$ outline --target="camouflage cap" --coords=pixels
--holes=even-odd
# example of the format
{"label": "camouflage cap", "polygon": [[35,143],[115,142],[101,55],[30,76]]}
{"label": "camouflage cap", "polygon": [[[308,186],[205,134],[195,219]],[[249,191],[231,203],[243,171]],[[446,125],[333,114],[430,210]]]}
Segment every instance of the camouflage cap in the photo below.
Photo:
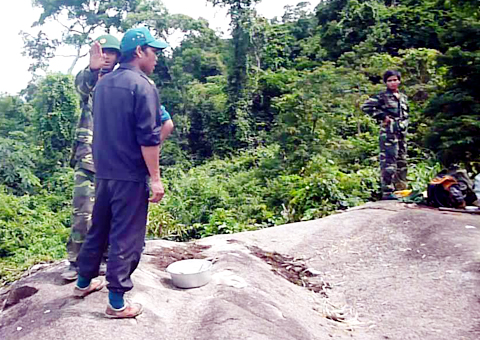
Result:
{"label": "camouflage cap", "polygon": [[98,41],[103,49],[112,49],[116,50],[120,53],[120,42],[116,37],[106,34],[108,35],[102,35],[95,39],[95,41]]}

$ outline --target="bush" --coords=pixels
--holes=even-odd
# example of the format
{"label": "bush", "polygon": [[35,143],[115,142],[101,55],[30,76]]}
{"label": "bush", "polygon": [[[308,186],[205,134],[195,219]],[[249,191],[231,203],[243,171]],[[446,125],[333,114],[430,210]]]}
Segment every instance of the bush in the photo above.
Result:
{"label": "bush", "polygon": [[[256,176],[256,157],[248,152],[231,160],[214,160],[185,172],[179,169],[167,169],[164,173],[167,194],[160,205],[154,205],[150,207],[148,232],[149,236],[164,237],[177,240],[184,240],[190,238],[197,238],[218,233],[229,233],[235,231],[249,230],[255,228],[257,224],[267,223],[272,214],[263,202],[262,193],[261,179]],[[235,216],[236,222],[227,221],[231,216]],[[219,228],[225,222],[229,223]]]}
{"label": "bush", "polygon": [[290,174],[283,169],[278,144],[268,147],[261,147],[254,151],[250,150],[230,159],[210,161],[187,172],[173,168],[167,169],[164,173],[167,194],[160,205],[151,205],[149,215],[148,234],[152,237],[160,237],[176,240],[184,240],[224,233],[230,233],[255,229],[325,216],[339,209],[343,209],[357,205],[372,199],[378,189],[378,171],[376,167],[355,167],[345,171],[333,160],[317,155],[303,169],[301,173]]}
{"label": "bush", "polygon": [[17,197],[7,194],[4,187],[0,187],[0,286],[18,278],[24,270],[37,263],[51,261],[64,258],[66,253],[65,246],[69,231],[64,224],[65,216],[70,213],[69,209],[65,209],[59,212],[55,212],[46,204],[43,196],[27,196]]}
{"label": "bush", "polygon": [[28,194],[33,194],[41,188],[41,184],[39,178],[35,175],[34,171],[37,159],[38,148],[30,145],[21,140],[26,138],[26,134],[22,132],[16,132],[11,134],[10,138],[6,138],[0,137],[0,184],[5,185],[11,193],[19,195]]}
{"label": "bush", "polygon": [[334,161],[320,156],[315,156],[309,164],[305,167],[303,176],[297,175],[280,176],[270,182],[269,199],[270,204],[282,209],[282,215],[287,222],[292,222],[322,217],[333,213],[337,211],[358,205],[372,199],[378,189],[378,170],[373,167],[364,168],[353,172],[342,171]]}

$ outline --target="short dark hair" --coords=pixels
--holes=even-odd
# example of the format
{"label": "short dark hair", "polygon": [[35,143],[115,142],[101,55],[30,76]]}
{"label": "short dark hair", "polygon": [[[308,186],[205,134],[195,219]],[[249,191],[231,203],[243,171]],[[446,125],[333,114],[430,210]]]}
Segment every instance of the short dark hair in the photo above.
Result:
{"label": "short dark hair", "polygon": [[[127,63],[132,61],[135,57],[136,47],[135,49],[122,53],[120,59],[120,63]],[[145,51],[148,47],[148,45],[145,45],[141,46],[142,51]]]}
{"label": "short dark hair", "polygon": [[384,73],[383,78],[384,83],[386,83],[389,77],[390,78],[392,76],[397,76],[398,80],[401,80],[401,73],[399,71],[393,70],[388,70]]}

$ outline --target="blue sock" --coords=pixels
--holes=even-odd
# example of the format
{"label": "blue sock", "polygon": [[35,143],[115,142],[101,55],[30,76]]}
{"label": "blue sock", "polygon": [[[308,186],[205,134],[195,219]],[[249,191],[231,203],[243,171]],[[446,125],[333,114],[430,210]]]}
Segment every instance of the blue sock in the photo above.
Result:
{"label": "blue sock", "polygon": [[77,287],[82,288],[86,288],[90,285],[91,279],[88,279],[79,275],[78,276],[77,283]]}
{"label": "blue sock", "polygon": [[122,292],[115,292],[109,291],[109,302],[111,306],[115,309],[120,309],[124,307],[124,297],[123,299],[124,293]]}

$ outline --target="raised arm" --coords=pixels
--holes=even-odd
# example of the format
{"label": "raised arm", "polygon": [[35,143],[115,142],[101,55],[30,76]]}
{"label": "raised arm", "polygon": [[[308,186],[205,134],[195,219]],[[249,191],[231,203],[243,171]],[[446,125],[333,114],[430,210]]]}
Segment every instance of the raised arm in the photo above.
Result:
{"label": "raised arm", "polygon": [[78,73],[75,80],[76,91],[80,94],[83,103],[87,103],[91,92],[95,86],[99,78],[99,72],[105,62],[101,46],[96,40],[92,45],[90,49],[90,62],[88,67]]}

